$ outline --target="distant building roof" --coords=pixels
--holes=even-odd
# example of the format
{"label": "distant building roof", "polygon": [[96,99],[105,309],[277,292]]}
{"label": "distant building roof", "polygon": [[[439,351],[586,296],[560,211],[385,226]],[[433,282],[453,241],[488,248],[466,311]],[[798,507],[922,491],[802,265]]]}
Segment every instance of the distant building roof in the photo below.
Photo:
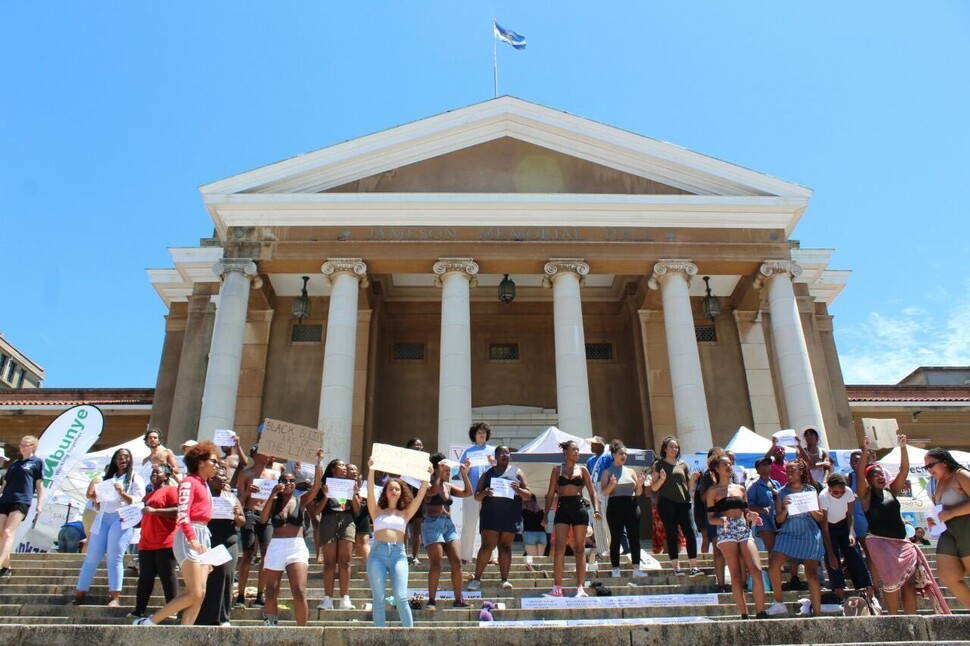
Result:
{"label": "distant building roof", "polygon": [[932,386],[910,385],[846,385],[846,392],[850,404],[867,402],[878,403],[898,402],[903,403],[929,403],[938,402],[946,404],[965,404],[970,405],[970,386]]}
{"label": "distant building roof", "polygon": [[38,389],[20,389],[0,391],[0,409],[21,408],[38,408],[67,407],[86,404],[111,407],[118,406],[152,406],[155,388],[40,388]]}

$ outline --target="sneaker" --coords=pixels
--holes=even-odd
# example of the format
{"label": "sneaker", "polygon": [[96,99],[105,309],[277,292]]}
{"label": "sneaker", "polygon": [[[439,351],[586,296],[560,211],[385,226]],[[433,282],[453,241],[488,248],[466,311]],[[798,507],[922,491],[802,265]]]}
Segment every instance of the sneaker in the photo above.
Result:
{"label": "sneaker", "polygon": [[430,601],[429,600],[425,606],[426,611],[427,610],[433,612],[437,610],[436,602],[433,600]]}
{"label": "sneaker", "polygon": [[242,597],[238,597],[234,600],[233,607],[236,608],[245,608],[246,606],[245,599]]}
{"label": "sneaker", "polygon": [[132,622],[132,625],[139,626],[154,626],[155,624],[151,621],[149,617],[144,617],[136,619]]}
{"label": "sneaker", "polygon": [[755,617],[757,619],[767,619],[768,615],[766,611],[761,611],[757,613]]}
{"label": "sneaker", "polygon": [[345,595],[341,598],[339,609],[344,610],[353,610],[357,607],[353,604],[349,595]]}
{"label": "sneaker", "polygon": [[144,618],[147,614],[143,612],[133,611],[129,613],[128,613],[127,617],[129,618],[136,619]]}
{"label": "sneaker", "polygon": [[252,602],[252,606],[257,607],[263,607],[265,606],[265,602],[262,596],[257,596]]}
{"label": "sneaker", "polygon": [[416,566],[420,565],[420,559],[416,556],[411,559],[410,564],[412,566]]}
{"label": "sneaker", "polygon": [[692,577],[704,576],[704,572],[700,569],[696,567],[693,567],[689,572],[689,576]]}
{"label": "sneaker", "polygon": [[278,627],[278,619],[272,618],[268,618],[263,621],[263,626],[268,627]]}
{"label": "sneaker", "polygon": [[783,603],[775,601],[766,611],[767,616],[776,616],[787,615],[788,613],[787,607]]}
{"label": "sneaker", "polygon": [[588,595],[583,587],[578,587],[576,593],[575,592],[575,597],[579,598],[584,597],[588,597]]}
{"label": "sneaker", "polygon": [[464,600],[456,600],[453,604],[453,608],[461,609],[466,608],[470,608],[471,604]]}
{"label": "sneaker", "polygon": [[678,567],[673,571],[674,575],[681,576],[685,574],[684,570]]}
{"label": "sneaker", "polygon": [[225,621],[220,624],[220,627],[231,627],[231,625],[232,625],[230,621]]}
{"label": "sneaker", "polygon": [[512,589],[513,585],[507,580],[503,580],[501,583],[501,587],[504,589]]}
{"label": "sneaker", "polygon": [[478,579],[474,579],[469,582],[467,586],[467,590],[472,591],[476,591],[481,589],[481,583]]}
{"label": "sneaker", "polygon": [[12,576],[12,572],[11,568],[7,567],[2,567],[4,568],[0,568],[0,578],[8,577]]}
{"label": "sneaker", "polygon": [[394,596],[392,595],[388,595],[385,599],[386,604],[391,606],[392,607],[396,607],[396,600]]}
{"label": "sneaker", "polygon": [[632,575],[633,578],[643,578],[647,577],[647,573],[643,571],[638,568],[634,568]]}
{"label": "sneaker", "polygon": [[318,604],[317,609],[322,610],[331,610],[334,608],[332,600],[329,596],[325,596],[322,601]]}
{"label": "sneaker", "polygon": [[620,568],[617,567],[612,569],[611,577],[614,578],[620,578],[621,576],[621,572]]}
{"label": "sneaker", "polygon": [[550,593],[546,593],[542,596],[551,597],[562,597],[563,595],[561,586],[554,585]]}

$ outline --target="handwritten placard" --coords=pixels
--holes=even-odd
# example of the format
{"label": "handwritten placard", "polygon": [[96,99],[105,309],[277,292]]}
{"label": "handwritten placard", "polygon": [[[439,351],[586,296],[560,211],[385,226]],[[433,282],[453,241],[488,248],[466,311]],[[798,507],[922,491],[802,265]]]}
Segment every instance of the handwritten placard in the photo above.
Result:
{"label": "handwritten placard", "polygon": [[264,423],[264,430],[259,441],[260,453],[288,460],[293,460],[315,464],[317,460],[317,451],[323,446],[324,432],[318,429],[267,418]]}
{"label": "handwritten placard", "polygon": [[328,498],[338,500],[347,500],[353,497],[354,491],[355,481],[351,479],[337,478],[331,478],[327,477],[325,482],[327,489],[327,494]]}
{"label": "handwritten placard", "polygon": [[257,487],[260,491],[251,493],[250,498],[266,500],[272,495],[272,490],[278,482],[276,479],[263,479],[259,478],[252,481],[253,486]]}
{"label": "handwritten placard", "polygon": [[487,450],[483,450],[471,452],[466,454],[466,457],[470,464],[469,467],[489,468],[491,464],[489,460],[490,454]]}
{"label": "handwritten placard", "polygon": [[95,486],[95,490],[98,502],[100,503],[115,502],[121,499],[115,487],[115,479],[107,479]]}
{"label": "handwritten placard", "polygon": [[797,448],[799,444],[796,432],[792,429],[787,429],[785,430],[779,431],[773,434],[772,437],[777,439],[780,446],[785,446]]}
{"label": "handwritten placard", "polygon": [[121,529],[127,529],[133,527],[141,522],[143,514],[142,510],[144,506],[141,502],[135,504],[123,506],[118,509],[119,517],[121,521]]}
{"label": "handwritten placard", "polygon": [[[427,588],[407,588],[407,595],[409,599],[413,598],[418,595],[426,599],[429,598],[429,592]],[[436,599],[443,600],[453,601],[455,597],[454,591],[439,589],[436,593]],[[466,599],[482,599],[482,593],[479,589],[478,591],[464,591],[462,596]]]}
{"label": "handwritten placard", "polygon": [[933,509],[927,516],[927,522],[929,529],[929,533],[932,538],[938,539],[947,529],[945,522],[939,519],[939,515],[943,510],[943,505],[936,505]]}
{"label": "handwritten placard", "polygon": [[212,497],[212,519],[234,519],[235,515],[234,513],[235,501],[229,498],[221,496]]}
{"label": "handwritten placard", "polygon": [[213,442],[216,446],[223,447],[232,447],[236,445],[236,435],[232,430],[226,429],[215,429],[214,434]]}
{"label": "handwritten placard", "polygon": [[789,502],[787,506],[788,514],[793,515],[819,510],[818,499],[817,494],[813,491],[806,491],[802,492],[788,494]]}
{"label": "handwritten placard", "polygon": [[199,557],[199,563],[215,566],[218,566],[231,560],[232,557],[225,546],[221,544],[208,550]]}
{"label": "handwritten placard", "polygon": [[[359,490],[359,494],[362,498],[366,499],[368,495],[367,490],[369,484],[367,480],[363,481]],[[376,486],[374,491],[374,495],[375,499],[379,499],[384,488],[380,486]]]}
{"label": "handwritten placard", "polygon": [[493,477],[490,481],[490,488],[492,492],[492,497],[514,499],[515,493],[511,486],[512,482],[509,480],[503,478]]}
{"label": "handwritten placard", "polygon": [[378,443],[374,443],[372,449],[372,455],[374,462],[372,469],[387,473],[413,477],[423,482],[430,482],[430,475],[428,471],[430,464],[429,453]]}

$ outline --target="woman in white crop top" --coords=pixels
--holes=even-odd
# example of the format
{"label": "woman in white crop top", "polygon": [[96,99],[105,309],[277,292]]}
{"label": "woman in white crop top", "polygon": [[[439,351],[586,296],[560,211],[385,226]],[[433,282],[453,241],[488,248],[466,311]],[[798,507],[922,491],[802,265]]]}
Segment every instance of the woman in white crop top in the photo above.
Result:
{"label": "woman in white crop top", "polygon": [[367,494],[367,506],[374,528],[374,538],[367,562],[367,572],[372,590],[374,625],[382,628],[385,624],[385,592],[387,577],[391,578],[391,588],[403,627],[413,627],[413,619],[407,596],[408,572],[408,559],[405,545],[406,525],[422,504],[429,485],[427,481],[421,483],[417,496],[412,495],[410,490],[399,478],[390,478],[385,484],[378,500],[375,495],[374,483],[378,482],[377,473],[373,468],[373,457],[368,462],[369,472]]}

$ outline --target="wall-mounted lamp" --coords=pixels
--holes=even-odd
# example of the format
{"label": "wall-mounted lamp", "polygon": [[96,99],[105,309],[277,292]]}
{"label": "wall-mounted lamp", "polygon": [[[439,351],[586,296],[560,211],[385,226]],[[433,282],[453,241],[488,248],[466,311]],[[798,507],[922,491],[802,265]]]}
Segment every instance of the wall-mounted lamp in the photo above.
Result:
{"label": "wall-mounted lamp", "polygon": [[706,287],[706,295],[703,301],[703,309],[704,315],[712,321],[720,314],[720,304],[718,298],[713,295],[709,284],[710,277],[708,276],[703,277]]}
{"label": "wall-mounted lamp", "polygon": [[309,299],[307,290],[308,276],[302,276],[303,284],[300,296],[294,299],[292,306],[292,316],[301,322],[310,316],[311,308],[311,304]]}
{"label": "wall-mounted lamp", "polygon": [[508,274],[505,274],[503,279],[498,286],[498,297],[500,301],[507,304],[514,300],[516,293],[516,287],[514,282],[510,279]]}

